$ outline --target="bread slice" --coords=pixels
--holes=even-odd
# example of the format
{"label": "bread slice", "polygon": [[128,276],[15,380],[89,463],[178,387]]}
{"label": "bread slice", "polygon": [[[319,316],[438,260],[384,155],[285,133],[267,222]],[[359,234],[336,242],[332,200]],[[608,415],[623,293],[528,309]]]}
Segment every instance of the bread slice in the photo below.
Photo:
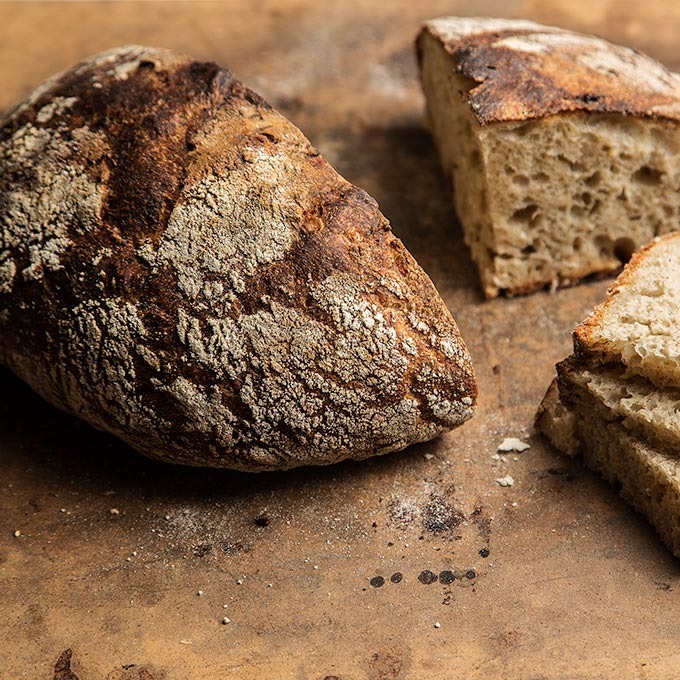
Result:
{"label": "bread slice", "polygon": [[644,379],[627,373],[623,368],[615,366],[606,366],[597,368],[583,367],[568,359],[557,366],[560,379],[567,379],[580,388],[586,391],[620,421],[624,428],[642,438],[680,451],[680,389],[675,388],[660,389]]}
{"label": "bread slice", "polygon": [[675,374],[677,359],[673,344],[677,339],[677,273],[680,268],[680,234],[675,233],[655,240],[635,255],[608,294],[608,298],[574,332],[574,354],[557,365],[557,378],[550,386],[537,414],[536,427],[559,449],[568,455],[581,454],[586,464],[609,480],[621,484],[622,496],[649,518],[671,550],[680,558],[680,385]]}
{"label": "bread slice", "polygon": [[524,21],[447,17],[426,22],[416,42],[430,125],[443,167],[453,184],[456,208],[486,296],[523,293],[546,286],[572,283],[591,273],[616,271],[636,250],[657,235],[677,229],[680,213],[680,78],[647,56],[594,37]]}
{"label": "bread slice", "polygon": [[222,67],[167,50],[129,45],[97,55],[41,86],[0,123],[0,360],[53,404],[120,438],[148,455],[169,462],[257,471],[364,458],[405,448],[457,426],[471,416],[477,391],[470,358],[454,321],[431,281],[390,229],[375,200],[340,176],[294,125]]}
{"label": "bread slice", "polygon": [[[545,434],[554,446],[568,455],[580,454],[588,467],[600,473],[607,480],[620,486],[620,495],[646,517],[655,528],[666,545],[676,557],[680,557],[680,459],[673,450],[655,447],[633,435],[615,419],[602,403],[587,392],[575,389],[569,396],[569,407],[564,405],[561,394],[565,386],[560,385],[560,393],[554,382],[546,394],[537,417],[536,427]],[[565,441],[572,443],[565,447]]]}
{"label": "bread slice", "polygon": [[574,332],[575,352],[579,357],[588,357],[603,362],[619,362],[630,371],[643,376],[659,386],[680,386],[680,234],[675,233],[655,241],[637,253],[609,292],[607,300],[600,305]]}

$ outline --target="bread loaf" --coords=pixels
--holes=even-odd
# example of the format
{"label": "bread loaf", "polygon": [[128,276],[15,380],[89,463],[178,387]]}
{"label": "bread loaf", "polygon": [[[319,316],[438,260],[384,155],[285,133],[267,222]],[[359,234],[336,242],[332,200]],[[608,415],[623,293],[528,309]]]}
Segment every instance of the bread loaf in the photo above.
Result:
{"label": "bread loaf", "polygon": [[122,439],[149,456],[176,463],[253,470],[280,469],[387,453],[436,436],[471,417],[476,390],[470,359],[454,321],[431,282],[392,232],[373,198],[340,177],[298,129],[224,69],[165,50],[131,46],[102,53],[45,83],[0,123],[0,360],[53,404]]}
{"label": "bread loaf", "polygon": [[614,272],[637,250],[655,236],[677,229],[680,205],[680,77],[643,54],[593,37],[525,21],[451,17],[427,21],[418,39],[419,62],[431,129],[444,169],[452,181],[457,211],[486,295],[525,293],[544,286],[570,284],[592,273]]}
{"label": "bread loaf", "polygon": [[677,370],[680,360],[680,328],[678,313],[680,286],[680,232],[657,239],[635,254],[603,303],[574,331],[574,354],[557,365],[557,379],[549,389],[537,415],[536,425],[558,449],[569,455],[581,455],[586,464],[610,481],[620,484],[623,497],[647,516],[674,554],[680,558],[680,457],[680,381]]}

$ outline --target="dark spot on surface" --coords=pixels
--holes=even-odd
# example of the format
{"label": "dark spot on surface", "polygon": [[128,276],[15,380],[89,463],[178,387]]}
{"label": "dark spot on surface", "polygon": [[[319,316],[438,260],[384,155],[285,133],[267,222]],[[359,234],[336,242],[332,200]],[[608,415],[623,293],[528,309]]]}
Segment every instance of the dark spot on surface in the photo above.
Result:
{"label": "dark spot on surface", "polygon": [[396,584],[401,582],[403,578],[403,574],[400,572],[394,572],[390,578],[391,582]]}
{"label": "dark spot on surface", "polygon": [[486,558],[489,556],[490,552],[488,548],[483,548],[478,551],[480,556],[484,558]]}
{"label": "dark spot on surface", "polygon": [[477,506],[468,518],[477,526],[477,532],[480,538],[481,538],[488,544],[490,540],[491,528],[491,518],[485,515],[484,507]]}
{"label": "dark spot on surface", "polygon": [[423,570],[418,577],[418,579],[422,584],[429,585],[434,583],[438,580],[438,576],[433,572],[429,570]]}
{"label": "dark spot on surface", "polygon": [[443,497],[433,494],[428,503],[424,506],[422,516],[422,525],[424,530],[434,534],[441,534],[451,532],[462,522],[465,516],[462,512],[449,503],[446,502]]}
{"label": "dark spot on surface", "polygon": [[384,578],[381,576],[374,576],[370,581],[370,585],[375,588],[379,588],[383,586],[385,582]]}
{"label": "dark spot on surface", "polygon": [[578,96],[575,98],[587,104],[596,103],[600,100],[600,96],[593,94],[588,93]]}
{"label": "dark spot on surface", "polygon": [[495,364],[492,368],[492,371],[494,375],[499,375],[501,371],[501,367],[499,364]]}
{"label": "dark spot on surface", "polygon": [[453,571],[449,570],[442,570],[439,575],[439,581],[444,584],[450,584],[454,581],[456,577]]}
{"label": "dark spot on surface", "polygon": [[331,676],[326,676],[325,675],[324,680],[340,680],[338,676],[333,675]]}
{"label": "dark spot on surface", "polygon": [[61,653],[55,665],[53,680],[80,680],[71,669],[72,649],[68,649]]}
{"label": "dark spot on surface", "polygon": [[212,551],[213,545],[206,543],[202,544],[198,544],[193,550],[193,554],[198,557],[203,557]]}
{"label": "dark spot on surface", "polygon": [[399,648],[395,646],[390,646],[380,650],[372,655],[369,665],[369,669],[368,680],[398,680],[403,677],[402,673],[403,669],[403,651]]}
{"label": "dark spot on surface", "polygon": [[371,526],[373,527],[371,528],[377,528],[377,522],[373,522]]}
{"label": "dark spot on surface", "polygon": [[465,575],[466,578],[471,580],[475,578],[477,574],[476,573],[474,569],[471,569],[467,571]]}
{"label": "dark spot on surface", "polygon": [[655,584],[658,590],[662,590],[667,592],[672,590],[672,587],[670,583],[659,581],[654,581]]}
{"label": "dark spot on surface", "polygon": [[268,527],[271,522],[270,518],[266,515],[263,514],[253,519],[253,524],[258,527],[263,528]]}
{"label": "dark spot on surface", "polygon": [[392,547],[394,544],[393,542],[389,541],[387,544],[388,547]]}
{"label": "dark spot on surface", "polygon": [[619,238],[614,243],[613,250],[614,256],[618,258],[622,264],[628,263],[636,249],[636,244],[631,238]]}

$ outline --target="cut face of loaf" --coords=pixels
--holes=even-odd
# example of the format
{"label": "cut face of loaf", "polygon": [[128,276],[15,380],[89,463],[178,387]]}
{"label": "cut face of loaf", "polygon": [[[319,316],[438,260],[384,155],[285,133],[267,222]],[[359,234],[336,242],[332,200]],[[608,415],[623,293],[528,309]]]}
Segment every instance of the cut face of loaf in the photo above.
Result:
{"label": "cut face of loaf", "polygon": [[557,378],[550,387],[537,414],[536,427],[547,436],[556,447],[568,455],[580,454],[587,465],[609,480],[620,483],[623,497],[649,518],[671,550],[680,558],[680,383],[677,375],[678,299],[677,275],[680,268],[680,233],[673,233],[657,239],[634,255],[605,300],[574,332],[574,354],[557,365]]}
{"label": "cut face of loaf", "polygon": [[373,198],[340,177],[294,125],[222,68],[166,50],[126,46],[96,56],[41,86],[0,124],[0,360],[52,403],[119,437],[147,455],[169,462],[250,470],[281,469],[386,453],[432,438],[470,418],[477,391],[470,359],[455,323],[433,285],[391,230]]}
{"label": "cut face of loaf", "polygon": [[656,236],[679,228],[680,219],[680,78],[646,56],[593,37],[522,21],[450,18],[427,21],[418,39],[419,60],[430,125],[444,169],[452,181],[457,211],[486,296],[523,293],[548,285],[563,285],[592,273],[616,271],[635,250]]}

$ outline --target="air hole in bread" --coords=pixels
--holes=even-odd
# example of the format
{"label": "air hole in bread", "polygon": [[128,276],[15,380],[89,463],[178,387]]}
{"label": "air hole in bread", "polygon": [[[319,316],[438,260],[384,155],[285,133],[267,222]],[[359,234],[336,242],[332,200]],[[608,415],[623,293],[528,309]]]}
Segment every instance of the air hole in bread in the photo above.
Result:
{"label": "air hole in bread", "polygon": [[600,172],[596,171],[585,180],[585,184],[589,187],[595,187],[599,185],[601,180],[601,176]]}
{"label": "air hole in bread", "polygon": [[519,223],[530,224],[534,222],[537,216],[538,210],[539,210],[537,204],[532,203],[522,208],[517,210],[511,215],[510,220]]}
{"label": "air hole in bread", "polygon": [[636,245],[632,239],[625,237],[617,239],[614,243],[613,250],[614,255],[624,264],[629,261],[636,249]]}
{"label": "air hole in bread", "polygon": [[660,184],[662,181],[663,172],[657,169],[647,165],[643,166],[632,175],[632,180],[641,184],[652,186]]}

